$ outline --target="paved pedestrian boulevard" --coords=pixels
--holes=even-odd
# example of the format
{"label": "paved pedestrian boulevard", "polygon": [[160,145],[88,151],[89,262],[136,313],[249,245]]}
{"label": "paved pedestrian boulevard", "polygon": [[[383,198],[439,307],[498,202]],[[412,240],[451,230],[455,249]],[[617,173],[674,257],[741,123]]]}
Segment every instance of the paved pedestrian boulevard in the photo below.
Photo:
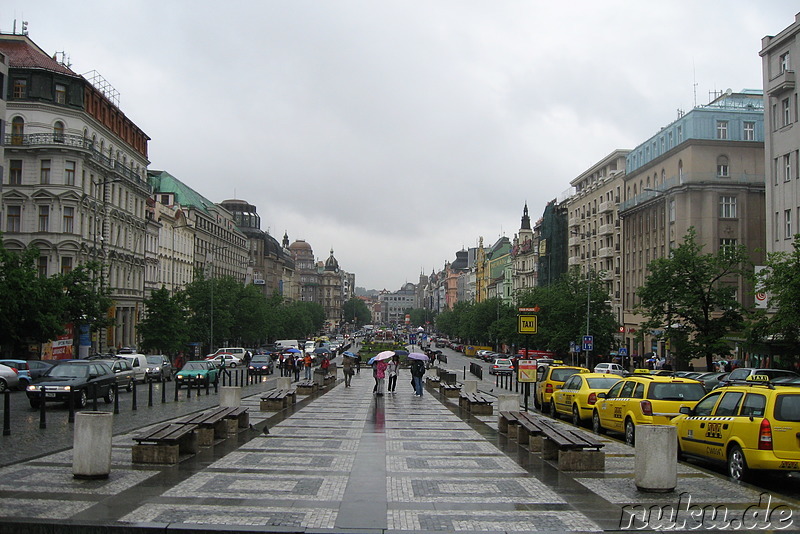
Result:
{"label": "paved pedestrian boulevard", "polygon": [[[678,497],[639,493],[632,482],[633,450],[619,443],[608,441],[605,473],[560,473],[554,466],[496,433],[496,415],[471,418],[460,412],[455,401],[428,392],[417,398],[402,375],[397,393],[374,397],[370,373],[361,373],[347,389],[340,383],[322,395],[299,399],[292,413],[260,412],[257,397],[243,399],[250,408],[253,427],[173,466],[141,466],[131,464],[132,434],[115,436],[110,480],[80,481],[71,477],[71,453],[67,451],[0,469],[0,523],[3,519],[58,520],[64,525],[100,524],[197,528],[270,532],[316,530],[336,532],[428,531],[449,532],[590,532],[619,529],[624,505],[666,503]],[[739,507],[759,502],[756,490],[680,465],[680,485],[695,496],[695,502],[726,502]]]}

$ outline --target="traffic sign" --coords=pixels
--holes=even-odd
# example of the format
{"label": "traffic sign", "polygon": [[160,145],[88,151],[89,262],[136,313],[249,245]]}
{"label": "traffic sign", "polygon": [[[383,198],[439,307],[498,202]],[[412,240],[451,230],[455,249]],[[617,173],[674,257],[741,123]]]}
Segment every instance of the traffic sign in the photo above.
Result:
{"label": "traffic sign", "polygon": [[538,334],[538,319],[536,315],[518,315],[518,333],[523,334]]}
{"label": "traffic sign", "polygon": [[621,347],[620,349],[619,347],[618,355],[622,356],[626,356],[628,355],[628,351],[626,347]]}
{"label": "traffic sign", "polygon": [[593,349],[593,336],[589,335],[585,335],[587,336],[583,336],[583,350],[586,351],[592,351]]}
{"label": "traffic sign", "polygon": [[537,364],[536,360],[526,360],[520,359],[518,362],[518,376],[517,381],[522,383],[527,382],[536,382]]}

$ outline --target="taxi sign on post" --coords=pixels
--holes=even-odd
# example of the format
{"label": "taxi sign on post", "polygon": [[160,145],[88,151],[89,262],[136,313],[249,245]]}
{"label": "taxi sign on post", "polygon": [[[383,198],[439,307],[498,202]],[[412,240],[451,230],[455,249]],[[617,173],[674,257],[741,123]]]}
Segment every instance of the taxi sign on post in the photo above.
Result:
{"label": "taxi sign on post", "polygon": [[537,368],[537,364],[536,360],[522,360],[518,360],[518,374],[517,381],[521,383],[532,383],[536,381]]}
{"label": "taxi sign on post", "polygon": [[536,315],[518,315],[518,334],[538,334],[538,319]]}

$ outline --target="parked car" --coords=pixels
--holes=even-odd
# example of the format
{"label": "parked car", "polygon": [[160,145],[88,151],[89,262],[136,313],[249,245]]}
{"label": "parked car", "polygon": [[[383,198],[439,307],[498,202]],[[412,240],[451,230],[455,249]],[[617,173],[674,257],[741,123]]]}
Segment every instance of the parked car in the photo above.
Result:
{"label": "parked car", "polygon": [[512,374],[514,369],[511,359],[505,358],[499,358],[495,359],[492,365],[489,370],[489,374],[499,375],[502,374]]}
{"label": "parked car", "polygon": [[119,390],[124,389],[128,391],[132,391],[135,379],[135,374],[130,360],[123,358],[112,358],[114,359],[100,360],[92,360],[95,361],[104,363],[110,367],[116,378],[116,383]]}
{"label": "parked car", "polygon": [[239,357],[233,354],[227,353],[217,353],[213,355],[206,358],[207,361],[213,361],[218,363],[222,367],[227,367],[234,368],[243,365],[243,360]]}
{"label": "parked car", "polygon": [[677,428],[679,455],[691,456],[707,461],[726,465],[729,476],[737,481],[747,479],[756,470],[779,472],[800,471],[800,449],[797,441],[800,434],[800,389],[797,385],[771,384],[767,375],[752,375],[745,381],[737,381],[733,385],[711,391],[692,407],[681,408],[680,415],[671,421]]}
{"label": "parked car", "polygon": [[596,373],[608,373],[615,374],[621,376],[628,376],[629,374],[621,365],[617,363],[603,362],[595,366],[593,372]]}
{"label": "parked car", "polygon": [[571,417],[571,422],[577,426],[591,420],[593,409],[598,399],[598,394],[607,392],[612,387],[621,380],[621,376],[611,373],[576,373],[569,377],[561,388],[555,390],[551,398],[551,413],[554,417],[567,416]]}
{"label": "parked car", "polygon": [[253,356],[248,366],[248,375],[270,375],[274,373],[274,362],[271,356],[267,355],[257,355]]}
{"label": "parked car", "polygon": [[54,361],[34,360],[27,360],[30,376],[34,380],[42,376],[48,370],[54,365]]}
{"label": "parked car", "polygon": [[173,373],[173,368],[170,359],[164,355],[146,355],[147,365],[145,372],[145,381],[172,381]]}
{"label": "parked car", "polygon": [[116,377],[108,365],[101,361],[91,360],[68,360],[54,366],[27,388],[27,395],[32,408],[38,408],[41,401],[41,388],[45,387],[45,397],[47,401],[69,402],[71,396],[76,408],[84,408],[91,398],[102,398],[107,403],[112,403],[115,397],[113,385],[116,381]]}
{"label": "parked car", "polygon": [[737,381],[747,380],[748,377],[755,376],[768,377],[770,380],[782,376],[791,376],[796,377],[799,375],[793,371],[778,369],[754,368],[750,367],[741,367],[733,370],[725,378],[720,380],[717,387],[725,387]]}
{"label": "parked car", "polygon": [[178,389],[183,386],[190,387],[200,385],[208,385],[217,383],[219,376],[219,369],[210,361],[191,361],[186,363],[182,369],[177,373],[175,378]]}
{"label": "parked car", "polygon": [[556,390],[562,387],[566,380],[571,376],[577,373],[588,373],[589,369],[575,366],[567,366],[555,363],[548,365],[542,364],[537,362],[537,374],[534,392],[534,406],[539,409],[546,411],[551,408],[551,397]]}
{"label": "parked car", "polygon": [[17,373],[17,370],[9,366],[0,364],[0,392],[3,392],[8,389],[18,388],[19,384],[19,377]]}
{"label": "parked car", "polygon": [[5,359],[6,360],[0,360],[0,364],[4,365],[11,368],[16,371],[18,379],[18,388],[25,389],[32,381],[32,379],[27,360]]}

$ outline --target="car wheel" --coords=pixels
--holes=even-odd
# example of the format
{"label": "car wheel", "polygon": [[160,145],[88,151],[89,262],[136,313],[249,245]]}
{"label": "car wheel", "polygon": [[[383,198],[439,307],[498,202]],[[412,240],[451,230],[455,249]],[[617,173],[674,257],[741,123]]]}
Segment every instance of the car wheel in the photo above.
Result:
{"label": "car wheel", "polygon": [[39,409],[40,407],[40,401],[37,399],[29,399],[29,401],[31,408],[35,409]]}
{"label": "car wheel", "polygon": [[738,481],[743,481],[748,479],[749,471],[747,464],[746,459],[742,450],[738,445],[732,445],[728,452],[728,457],[727,461],[728,469],[728,473],[731,478]]}
{"label": "car wheel", "polygon": [[625,439],[626,443],[630,446],[635,446],[635,425],[629,417],[625,422]]}
{"label": "car wheel", "polygon": [[230,364],[228,364],[231,368],[235,368],[236,367],[236,363],[232,361],[231,360]]}
{"label": "car wheel", "polygon": [[580,427],[581,423],[581,421],[579,409],[577,405],[573,405],[572,412],[572,424],[576,426]]}
{"label": "car wheel", "polygon": [[592,417],[592,428],[594,433],[599,434],[603,434],[606,432],[602,426],[598,412],[594,410]]}
{"label": "car wheel", "polygon": [[83,389],[79,391],[77,400],[76,405],[77,408],[85,408],[88,403],[88,395],[86,390],[84,389]]}
{"label": "car wheel", "polygon": [[559,419],[559,415],[556,409],[556,405],[554,399],[551,398],[550,405],[550,416],[556,419]]}
{"label": "car wheel", "polygon": [[104,400],[106,404],[110,404],[114,402],[115,396],[115,394],[113,386],[109,386],[107,392],[104,397]]}
{"label": "car wheel", "polygon": [[4,379],[0,379],[0,393],[4,392],[7,388],[7,384],[5,380]]}

